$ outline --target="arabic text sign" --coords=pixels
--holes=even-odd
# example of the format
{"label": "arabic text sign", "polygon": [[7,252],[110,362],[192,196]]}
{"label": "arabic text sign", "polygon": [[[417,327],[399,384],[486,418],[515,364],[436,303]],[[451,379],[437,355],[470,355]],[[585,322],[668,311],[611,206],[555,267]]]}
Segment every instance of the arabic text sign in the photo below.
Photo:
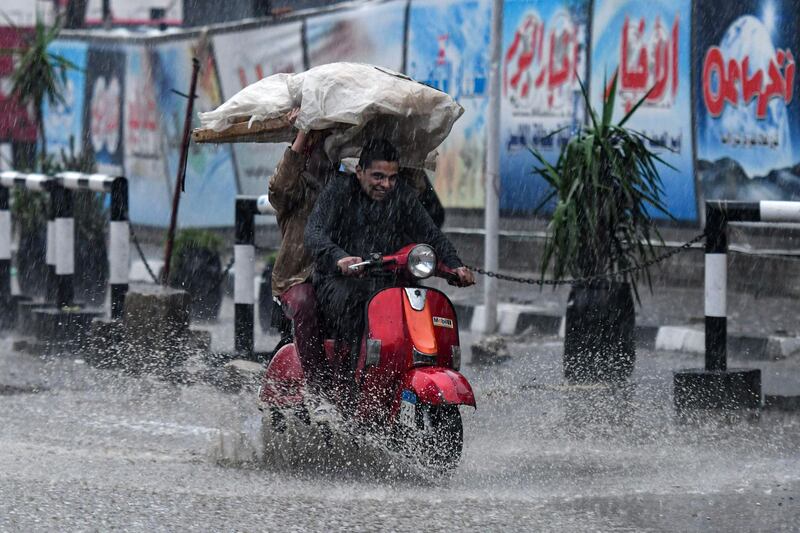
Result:
{"label": "arabic text sign", "polygon": [[645,3],[633,0],[622,1],[600,0],[595,3],[593,23],[591,87],[592,104],[599,109],[609,92],[613,78],[617,77],[616,107],[613,118],[617,122],[643,98],[647,99],[626,125],[646,135],[651,148],[671,166],[659,164],[658,168],[663,182],[664,199],[669,212],[676,218],[682,220],[695,220],[697,215],[692,149],[690,70],[690,26],[691,0],[652,1]]}
{"label": "arabic text sign", "polygon": [[583,121],[584,107],[580,92],[579,77],[586,79],[586,45],[588,1],[568,4],[562,0],[506,0],[504,10],[501,118],[501,210],[515,212],[530,212],[538,206],[550,191],[549,186],[531,171],[537,162],[529,149],[536,149],[550,162],[555,162],[561,148]]}
{"label": "arabic text sign", "polygon": [[795,2],[780,0],[765,2],[737,0],[727,3],[724,10],[712,14],[713,8],[702,3],[697,5],[698,19],[696,33],[695,70],[698,74],[695,108],[698,135],[697,144],[698,177],[705,199],[762,200],[800,200],[800,107],[796,96],[800,86],[796,72],[797,38],[800,28]]}

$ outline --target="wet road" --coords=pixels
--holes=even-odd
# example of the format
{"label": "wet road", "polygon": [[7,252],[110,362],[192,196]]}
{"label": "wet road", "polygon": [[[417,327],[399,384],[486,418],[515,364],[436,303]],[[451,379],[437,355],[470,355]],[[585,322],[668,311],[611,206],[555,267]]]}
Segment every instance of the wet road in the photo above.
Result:
{"label": "wet road", "polygon": [[75,358],[43,359],[11,351],[10,339],[0,342],[0,383],[13,386],[0,389],[0,531],[171,531],[400,530],[667,531],[797,531],[800,517],[800,416],[765,411],[759,419],[744,421],[709,420],[677,422],[670,398],[672,368],[699,365],[699,358],[640,351],[633,385],[625,390],[563,386],[560,376],[560,342],[556,339],[528,339],[512,345],[512,360],[491,368],[464,367],[475,387],[480,409],[464,411],[465,452],[462,464],[451,479],[432,481],[393,461],[380,447],[362,443],[356,449],[346,438],[335,438],[333,453],[302,427],[279,439],[267,431],[267,450],[261,449],[259,416],[252,395],[224,393],[208,385],[178,386],[152,378],[124,376],[114,371],[93,369]]}

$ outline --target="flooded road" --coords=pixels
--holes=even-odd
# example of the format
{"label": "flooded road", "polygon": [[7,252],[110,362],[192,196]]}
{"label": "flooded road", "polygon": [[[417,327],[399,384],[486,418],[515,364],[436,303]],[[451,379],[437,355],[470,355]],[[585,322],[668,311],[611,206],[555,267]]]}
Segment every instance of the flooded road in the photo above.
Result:
{"label": "flooded road", "polygon": [[267,449],[262,449],[259,413],[252,394],[228,394],[206,384],[180,385],[93,368],[74,358],[44,359],[12,351],[9,339],[2,341],[0,408],[0,531],[152,531],[449,530],[743,531],[796,531],[800,521],[800,416],[766,411],[757,419],[734,422],[723,419],[679,422],[671,405],[671,370],[701,364],[696,357],[640,351],[632,385],[623,390],[563,386],[560,374],[560,340],[529,338],[511,345],[512,360],[493,367],[463,369],[475,386],[479,410],[463,409],[465,440],[463,462],[450,479],[430,480],[396,463],[379,447],[337,436],[334,453],[302,426],[278,437],[266,430]]}

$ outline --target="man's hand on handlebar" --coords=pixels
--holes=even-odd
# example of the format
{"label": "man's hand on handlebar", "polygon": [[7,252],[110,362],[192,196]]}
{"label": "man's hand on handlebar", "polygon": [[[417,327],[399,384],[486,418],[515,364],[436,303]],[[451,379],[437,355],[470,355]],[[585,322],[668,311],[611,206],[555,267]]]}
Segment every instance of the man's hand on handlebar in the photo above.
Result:
{"label": "man's hand on handlebar", "polygon": [[475,284],[475,280],[473,272],[466,267],[461,266],[453,271],[458,276],[458,280],[452,284],[462,287],[470,286]]}
{"label": "man's hand on handlebar", "polygon": [[363,259],[361,257],[349,256],[341,259],[337,261],[337,266],[342,274],[346,276],[358,276],[362,274],[363,270],[363,265],[352,269],[348,267],[355,265],[359,263],[363,263]]}

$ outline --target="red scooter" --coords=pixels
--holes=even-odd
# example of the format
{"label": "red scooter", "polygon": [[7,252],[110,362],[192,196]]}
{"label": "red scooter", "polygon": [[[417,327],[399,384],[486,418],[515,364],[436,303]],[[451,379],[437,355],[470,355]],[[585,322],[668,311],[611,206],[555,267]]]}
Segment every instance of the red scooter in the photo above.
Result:
{"label": "red scooter", "polygon": [[[326,355],[340,382],[345,381],[344,386],[325,393],[360,426],[381,432],[407,453],[414,456],[423,466],[445,472],[458,464],[462,452],[463,434],[459,405],[475,406],[474,394],[466,378],[460,373],[461,355],[457,318],[452,304],[446,295],[439,290],[418,286],[418,281],[435,275],[454,282],[458,279],[453,270],[438,262],[433,248],[425,244],[409,245],[392,255],[376,256],[350,268],[364,267],[366,275],[386,273],[396,276],[398,285],[375,292],[366,306],[366,325],[354,371],[351,362],[351,349],[329,340],[324,341]],[[259,397],[263,406],[269,408],[272,425],[279,430],[285,427],[286,415],[293,413],[308,423],[307,396],[301,363],[294,344],[287,344],[278,350],[267,367]],[[349,394],[341,394],[342,390],[356,391]]]}

